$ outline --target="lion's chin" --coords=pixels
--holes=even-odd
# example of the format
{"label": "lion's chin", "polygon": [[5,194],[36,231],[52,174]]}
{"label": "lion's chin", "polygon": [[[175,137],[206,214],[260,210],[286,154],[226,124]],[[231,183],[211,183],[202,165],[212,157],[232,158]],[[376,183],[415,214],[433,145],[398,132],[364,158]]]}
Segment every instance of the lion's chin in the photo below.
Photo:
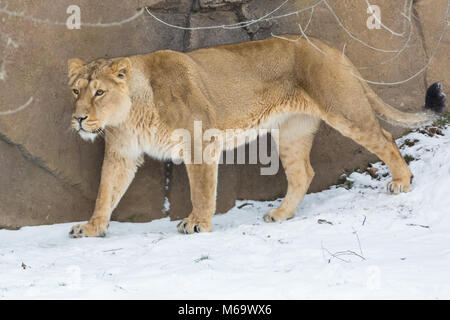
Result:
{"label": "lion's chin", "polygon": [[86,131],[81,130],[78,132],[81,138],[86,141],[94,142],[94,141],[98,135],[97,133],[88,132]]}

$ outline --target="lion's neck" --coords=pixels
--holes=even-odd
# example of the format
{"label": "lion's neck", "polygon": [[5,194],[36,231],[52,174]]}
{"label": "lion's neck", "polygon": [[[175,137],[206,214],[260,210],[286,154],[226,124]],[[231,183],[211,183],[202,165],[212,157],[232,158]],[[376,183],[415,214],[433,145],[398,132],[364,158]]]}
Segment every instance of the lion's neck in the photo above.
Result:
{"label": "lion's neck", "polygon": [[145,74],[141,69],[139,64],[134,68],[132,68],[129,83],[129,93],[131,98],[133,102],[138,102],[140,101],[149,103],[147,102],[153,101],[153,93],[152,89],[150,85],[149,75]]}
{"label": "lion's neck", "polygon": [[170,141],[167,129],[160,117],[153,103],[153,92],[149,83],[149,77],[139,70],[138,65],[136,69],[132,69],[129,86],[129,92],[132,104],[128,117],[121,125],[109,129],[109,143],[111,147],[122,153],[133,156],[140,156],[143,152],[155,158],[164,159],[168,157],[170,147],[167,143]]}
{"label": "lion's neck", "polygon": [[159,117],[154,108],[145,104],[139,103],[134,103],[130,111],[128,119],[118,126],[107,129],[108,146],[117,152],[132,157],[139,157],[144,153],[161,160],[169,158],[171,153],[170,137],[166,127]]}

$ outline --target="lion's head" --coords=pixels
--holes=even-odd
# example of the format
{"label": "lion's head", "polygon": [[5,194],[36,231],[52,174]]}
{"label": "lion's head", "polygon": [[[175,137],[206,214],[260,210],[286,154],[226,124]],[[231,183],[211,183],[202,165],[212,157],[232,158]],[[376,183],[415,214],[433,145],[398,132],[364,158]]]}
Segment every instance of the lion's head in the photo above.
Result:
{"label": "lion's head", "polygon": [[72,116],[72,128],[77,131],[83,139],[93,141],[99,133],[108,126],[117,126],[127,119],[131,105],[131,100],[129,94],[128,83],[130,75],[131,63],[130,59],[126,58],[121,58],[117,59],[109,60],[102,59],[86,64],[79,59],[70,59],[68,62],[68,68],[69,82],[75,102],[75,109]]}

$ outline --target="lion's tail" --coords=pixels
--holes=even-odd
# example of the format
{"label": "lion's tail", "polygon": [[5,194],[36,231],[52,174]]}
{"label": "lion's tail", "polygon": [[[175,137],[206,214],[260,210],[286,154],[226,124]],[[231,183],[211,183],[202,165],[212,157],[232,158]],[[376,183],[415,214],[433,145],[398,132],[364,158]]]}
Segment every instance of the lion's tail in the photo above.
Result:
{"label": "lion's tail", "polygon": [[409,128],[417,127],[429,124],[436,120],[446,107],[446,96],[442,91],[442,87],[441,83],[437,82],[431,85],[427,90],[425,99],[424,112],[414,113],[410,113],[402,112],[388,105],[379,97],[376,94],[366,82],[362,81],[361,82],[366,92],[366,95],[374,110],[378,114],[387,121],[391,121]]}

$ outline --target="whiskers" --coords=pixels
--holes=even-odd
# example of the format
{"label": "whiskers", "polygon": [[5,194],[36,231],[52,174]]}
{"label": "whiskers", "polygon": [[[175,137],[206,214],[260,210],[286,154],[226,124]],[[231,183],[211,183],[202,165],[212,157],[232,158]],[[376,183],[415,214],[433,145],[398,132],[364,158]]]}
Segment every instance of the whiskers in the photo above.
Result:
{"label": "whiskers", "polygon": [[97,136],[106,139],[106,135],[113,139],[117,139],[117,135],[113,130],[106,128],[100,128],[93,130],[89,130],[91,131],[84,129],[77,130],[72,126],[71,126],[67,128],[66,133],[73,133],[81,135],[85,134],[90,135],[92,135],[92,137]]}
{"label": "whiskers", "polygon": [[91,132],[95,134],[96,134],[104,139],[105,139],[105,129],[104,129],[98,128],[100,129],[97,129],[93,131]]}

